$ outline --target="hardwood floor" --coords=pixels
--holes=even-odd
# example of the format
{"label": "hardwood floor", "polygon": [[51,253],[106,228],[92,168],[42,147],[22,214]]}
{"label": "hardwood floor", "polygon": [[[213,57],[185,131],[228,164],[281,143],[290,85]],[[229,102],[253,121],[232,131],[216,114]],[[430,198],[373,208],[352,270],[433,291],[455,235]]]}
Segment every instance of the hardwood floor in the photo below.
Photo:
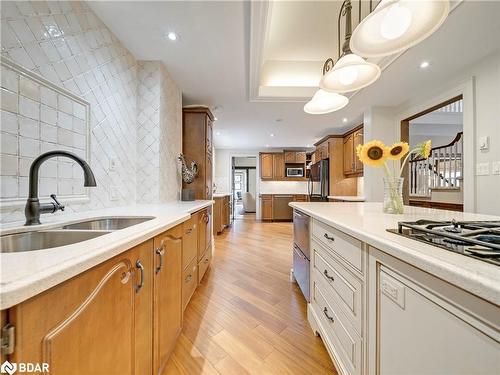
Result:
{"label": "hardwood floor", "polygon": [[337,374],[320,338],[314,335],[307,322],[305,301],[297,285],[288,281],[292,258],[292,223],[264,223],[247,220],[236,220],[233,225],[215,239],[215,255],[211,266],[194,295],[185,312],[182,333],[166,367],[165,374]]}

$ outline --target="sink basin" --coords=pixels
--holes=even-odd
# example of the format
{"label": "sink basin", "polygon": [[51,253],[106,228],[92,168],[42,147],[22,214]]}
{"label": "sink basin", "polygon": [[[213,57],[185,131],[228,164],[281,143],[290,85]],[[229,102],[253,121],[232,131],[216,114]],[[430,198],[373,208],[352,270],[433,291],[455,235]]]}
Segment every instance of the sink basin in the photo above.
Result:
{"label": "sink basin", "polygon": [[33,231],[1,236],[0,239],[0,252],[5,253],[22,252],[38,250],[68,245],[85,241],[107,234],[110,231],[82,231],[60,230],[48,230],[44,231]]}
{"label": "sink basin", "polygon": [[109,217],[111,218],[106,218],[87,220],[63,226],[62,229],[81,230],[105,230],[109,231],[122,229],[145,222],[154,219],[154,217]]}

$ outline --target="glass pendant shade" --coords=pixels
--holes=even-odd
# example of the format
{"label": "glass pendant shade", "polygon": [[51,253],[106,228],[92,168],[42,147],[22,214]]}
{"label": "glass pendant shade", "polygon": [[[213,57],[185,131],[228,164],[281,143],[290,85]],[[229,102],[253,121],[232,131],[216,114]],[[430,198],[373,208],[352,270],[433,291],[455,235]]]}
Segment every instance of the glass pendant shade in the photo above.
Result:
{"label": "glass pendant shade", "polygon": [[321,89],[331,92],[341,93],[355,91],[371,84],[377,80],[380,76],[381,72],[380,68],[375,64],[367,62],[360,56],[351,53],[340,58],[330,71],[323,76],[319,84]]}
{"label": "glass pendant shade", "polygon": [[327,92],[323,90],[319,89],[314,95],[310,101],[304,105],[304,112],[311,114],[324,114],[336,111],[341,109],[347,105],[349,101],[347,97],[336,93]]}
{"label": "glass pendant shade", "polygon": [[445,20],[449,12],[449,0],[382,0],[379,4],[355,29],[350,39],[350,48],[354,53],[364,57],[376,57],[394,54],[405,50],[421,42],[438,29]]}

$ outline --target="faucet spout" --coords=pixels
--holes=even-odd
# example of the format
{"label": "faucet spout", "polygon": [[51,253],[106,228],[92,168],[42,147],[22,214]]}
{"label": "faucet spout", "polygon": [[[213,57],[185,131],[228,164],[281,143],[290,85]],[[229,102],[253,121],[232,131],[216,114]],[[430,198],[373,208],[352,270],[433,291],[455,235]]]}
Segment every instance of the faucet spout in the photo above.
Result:
{"label": "faucet spout", "polygon": [[65,206],[60,205],[54,197],[55,203],[50,203],[40,204],[38,196],[39,169],[43,162],[51,158],[60,156],[69,158],[75,161],[83,169],[84,175],[84,187],[93,187],[97,186],[95,177],[88,163],[73,153],[61,150],[57,150],[47,152],[41,155],[34,160],[30,168],[29,177],[29,194],[25,208],[26,225],[31,225],[40,224],[40,214],[50,212],[52,213],[60,209]]}

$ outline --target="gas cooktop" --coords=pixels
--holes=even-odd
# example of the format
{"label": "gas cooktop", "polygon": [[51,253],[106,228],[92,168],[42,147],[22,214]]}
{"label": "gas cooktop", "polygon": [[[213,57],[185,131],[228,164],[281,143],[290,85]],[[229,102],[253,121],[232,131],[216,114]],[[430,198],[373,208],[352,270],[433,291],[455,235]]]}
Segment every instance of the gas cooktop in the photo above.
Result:
{"label": "gas cooktop", "polygon": [[387,231],[449,250],[458,253],[500,266],[500,221],[466,221],[462,222],[453,220],[447,221],[418,220],[414,222],[398,222],[398,229],[388,229]]}

